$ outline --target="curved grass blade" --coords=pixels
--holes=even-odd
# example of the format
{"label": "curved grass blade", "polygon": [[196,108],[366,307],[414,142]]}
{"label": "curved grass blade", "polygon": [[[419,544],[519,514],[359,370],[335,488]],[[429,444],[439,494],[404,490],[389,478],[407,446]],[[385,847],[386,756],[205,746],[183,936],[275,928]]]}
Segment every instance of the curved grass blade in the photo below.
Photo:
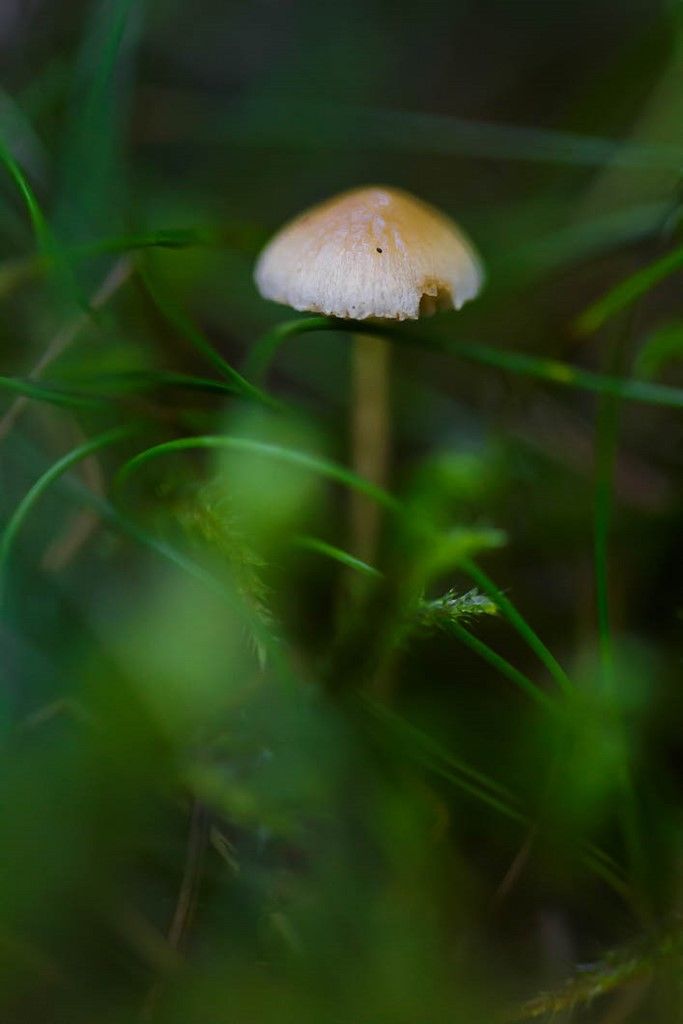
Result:
{"label": "curved grass blade", "polygon": [[68,408],[81,409],[89,409],[100,408],[103,402],[101,398],[80,392],[57,388],[50,385],[40,385],[30,380],[0,376],[0,388],[21,396]]}
{"label": "curved grass blade", "polygon": [[114,428],[92,438],[71,451],[58,460],[34,483],[18,505],[7,524],[0,540],[0,575],[5,569],[16,537],[32,508],[53,482],[79,462],[96,452],[131,438],[139,429],[133,426]]}
{"label": "curved grass blade", "polygon": [[20,154],[22,163],[32,180],[43,183],[47,180],[48,158],[47,150],[35,131],[26,110],[16,98],[0,87],[0,136],[5,139],[12,152]]}
{"label": "curved grass blade", "polygon": [[30,379],[0,376],[0,389],[27,398],[70,409],[99,409],[117,397],[129,394],[146,393],[161,389],[175,389],[193,391],[220,396],[242,396],[236,388],[225,382],[169,371],[142,371],[96,376],[88,379],[88,384],[95,386],[96,390],[74,389],[49,382],[41,384]]}
{"label": "curved grass blade", "polygon": [[51,253],[54,249],[50,230],[44,215],[33,190],[26,176],[3,140],[0,138],[0,161],[5,167],[13,180],[25,203],[33,228],[36,239],[37,247],[40,253]]}
{"label": "curved grass blade", "polygon": [[[379,333],[405,344],[412,344],[427,349],[457,356],[502,370],[539,379],[549,383],[665,407],[683,408],[683,389],[671,387],[648,381],[620,378],[581,369],[564,362],[491,347],[486,345],[461,342],[448,343],[436,336],[401,327],[364,322],[361,329],[367,333]],[[263,374],[283,341],[290,337],[312,331],[327,330],[352,332],[359,330],[359,323],[315,316],[289,321],[264,336],[257,346]]]}
{"label": "curved grass blade", "polygon": [[385,491],[360,477],[351,471],[327,459],[296,450],[241,437],[213,435],[205,435],[166,442],[145,450],[127,461],[116,476],[115,487],[120,490],[134,472],[155,458],[176,452],[203,449],[228,449],[259,455],[308,469],[314,473],[355,490],[388,509],[395,511],[400,509],[400,503]]}
{"label": "curved grass blade", "polygon": [[[81,294],[64,254],[60,249],[32,188],[26,176],[2,139],[0,139],[0,159],[14,181],[26,205],[33,228],[39,259],[39,267],[43,261],[48,266],[53,266],[56,273],[57,283],[65,293],[72,296],[81,308],[87,309],[87,304]],[[18,280],[23,280],[21,274]]]}
{"label": "curved grass blade", "polygon": [[623,280],[605,295],[590,306],[580,317],[577,322],[577,328],[581,334],[590,334],[602,327],[607,320],[628,307],[652,289],[664,279],[683,267],[683,246],[681,246]]}
{"label": "curved grass blade", "polygon": [[323,317],[314,317],[284,321],[279,323],[255,342],[247,356],[244,366],[246,375],[258,381],[262,382],[280,348],[288,338],[313,330],[336,329],[336,321]]}
{"label": "curved grass blade", "polygon": [[143,270],[142,277],[150,297],[159,311],[172,328],[189,341],[198,352],[211,363],[226,380],[230,381],[243,396],[275,408],[280,408],[280,403],[252,384],[229,364],[214,348],[188,316],[174,305],[161,293],[158,285],[152,282],[148,273]]}
{"label": "curved grass blade", "polygon": [[159,371],[131,371],[112,374],[100,374],[89,378],[89,382],[103,391],[108,396],[142,393],[159,389],[180,389],[224,396],[244,396],[240,390],[228,382],[170,371],[157,370]]}

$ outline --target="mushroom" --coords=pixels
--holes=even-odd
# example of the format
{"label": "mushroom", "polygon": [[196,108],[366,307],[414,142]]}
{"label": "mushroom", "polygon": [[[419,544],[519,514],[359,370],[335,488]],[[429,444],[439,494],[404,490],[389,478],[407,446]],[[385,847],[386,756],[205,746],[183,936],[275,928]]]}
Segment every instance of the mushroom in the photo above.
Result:
{"label": "mushroom", "polygon": [[[262,296],[298,310],[314,312],[345,319],[414,320],[442,309],[457,308],[476,296],[483,282],[482,267],[474,248],[454,223],[434,208],[403,191],[385,187],[363,187],[336,196],[300,215],[280,230],[261,253],[255,269],[255,281]],[[382,337],[359,334],[354,343],[353,458],[354,469],[380,486],[386,482],[389,452],[388,382],[388,345]],[[376,511],[360,500],[353,511],[354,548],[361,557],[373,554],[379,522]]]}

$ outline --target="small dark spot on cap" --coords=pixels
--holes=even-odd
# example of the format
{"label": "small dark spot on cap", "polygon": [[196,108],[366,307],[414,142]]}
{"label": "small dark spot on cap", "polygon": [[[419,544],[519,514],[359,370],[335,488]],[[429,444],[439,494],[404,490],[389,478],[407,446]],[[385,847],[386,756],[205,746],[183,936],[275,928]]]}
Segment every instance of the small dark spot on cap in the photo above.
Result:
{"label": "small dark spot on cap", "polygon": [[381,254],[383,252],[382,248],[378,247],[377,246],[376,251]]}

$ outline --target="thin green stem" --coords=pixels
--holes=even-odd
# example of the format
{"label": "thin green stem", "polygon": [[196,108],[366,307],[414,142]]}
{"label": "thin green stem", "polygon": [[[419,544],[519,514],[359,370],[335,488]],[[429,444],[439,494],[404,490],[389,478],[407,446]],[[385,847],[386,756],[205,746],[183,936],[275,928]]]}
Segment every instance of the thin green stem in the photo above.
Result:
{"label": "thin green stem", "polygon": [[472,579],[494,602],[503,614],[545,666],[562,691],[567,694],[573,689],[571,681],[562,667],[543,642],[512,603],[488,575],[469,558],[465,556],[460,563],[461,567]]}

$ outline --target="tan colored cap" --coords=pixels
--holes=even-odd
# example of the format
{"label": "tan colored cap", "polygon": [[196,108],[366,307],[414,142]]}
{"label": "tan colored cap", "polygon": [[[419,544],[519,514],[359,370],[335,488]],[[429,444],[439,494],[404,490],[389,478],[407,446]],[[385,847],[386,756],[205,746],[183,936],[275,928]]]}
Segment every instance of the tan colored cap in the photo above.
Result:
{"label": "tan colored cap", "polygon": [[298,309],[348,319],[417,319],[441,309],[458,308],[477,295],[483,281],[483,271],[475,250],[452,221],[432,207],[405,192],[386,187],[366,187],[343,193],[305,212],[278,232],[261,253],[254,275],[262,296]]}

